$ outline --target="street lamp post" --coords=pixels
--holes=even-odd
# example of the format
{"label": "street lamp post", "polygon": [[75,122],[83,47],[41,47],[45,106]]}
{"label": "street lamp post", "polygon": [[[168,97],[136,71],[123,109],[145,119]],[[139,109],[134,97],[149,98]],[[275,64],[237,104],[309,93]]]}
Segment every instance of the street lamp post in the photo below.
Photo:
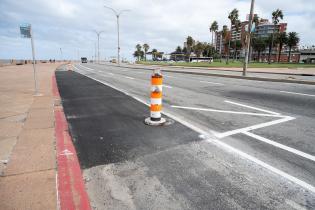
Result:
{"label": "street lamp post", "polygon": [[117,62],[119,66],[120,64],[120,39],[119,24],[119,19],[120,15],[124,12],[127,12],[131,10],[122,10],[117,12],[116,10],[110,7],[106,6],[103,6],[108,9],[109,9],[114,12],[115,15],[117,19],[117,37],[118,35],[117,40]]}
{"label": "street lamp post", "polygon": [[243,69],[243,76],[246,76],[247,67],[248,65],[249,55],[251,36],[252,25],[253,17],[254,6],[255,0],[251,0],[251,5],[249,18],[248,33],[246,45],[245,58]]}
{"label": "street lamp post", "polygon": [[100,57],[99,46],[100,34],[104,32],[105,31],[95,31],[97,30],[93,31],[96,33],[98,40],[98,59],[97,57],[98,61],[98,65],[100,62]]}

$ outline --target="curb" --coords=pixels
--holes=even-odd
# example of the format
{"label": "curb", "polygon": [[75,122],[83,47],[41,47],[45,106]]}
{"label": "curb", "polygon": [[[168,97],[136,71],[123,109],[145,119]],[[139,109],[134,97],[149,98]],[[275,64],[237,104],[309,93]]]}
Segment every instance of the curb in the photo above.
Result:
{"label": "curb", "polygon": [[[178,73],[187,74],[197,75],[208,76],[223,77],[227,78],[242,79],[250,80],[265,81],[274,82],[289,83],[302,84],[315,85],[315,81],[298,80],[278,79],[273,78],[255,77],[247,77],[249,76],[243,77],[245,76],[232,75],[220,74],[210,73],[194,72],[190,71],[170,70],[161,70],[164,72]],[[125,68],[136,69],[140,69],[153,70],[153,69],[146,67],[138,67],[124,66],[120,66],[120,67]],[[110,66],[114,66],[118,67],[117,65],[109,65]],[[108,64],[100,64],[102,65],[106,65]],[[158,66],[161,67],[163,66]]]}
{"label": "curb", "polygon": [[[89,200],[88,195],[85,189],[85,185],[83,180],[79,163],[76,151],[72,142],[72,139],[69,133],[67,121],[64,114],[63,110],[62,105],[57,103],[54,108],[55,122],[56,153],[57,157],[57,191],[59,207],[60,210],[80,209],[81,210],[91,210],[91,208]],[[56,79],[54,74],[52,77],[52,90],[55,101],[60,101],[60,95],[58,89]]]}

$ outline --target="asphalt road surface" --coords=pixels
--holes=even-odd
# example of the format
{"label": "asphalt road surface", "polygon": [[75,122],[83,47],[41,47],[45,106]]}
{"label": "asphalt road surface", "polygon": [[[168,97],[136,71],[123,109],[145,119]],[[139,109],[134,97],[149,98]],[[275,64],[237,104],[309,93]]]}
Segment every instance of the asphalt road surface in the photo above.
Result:
{"label": "asphalt road surface", "polygon": [[280,209],[315,209],[315,86],[295,84],[265,82],[174,73],[164,73],[163,100],[163,108],[165,116],[174,120],[173,124],[165,127],[153,128],[143,125],[144,116],[149,116],[149,108],[144,104],[149,104],[150,78],[152,71],[141,69],[131,69],[112,66],[91,64],[76,64],[73,72],[61,71],[57,73],[57,80],[67,117],[86,179],[86,184],[92,206],[98,209]]}

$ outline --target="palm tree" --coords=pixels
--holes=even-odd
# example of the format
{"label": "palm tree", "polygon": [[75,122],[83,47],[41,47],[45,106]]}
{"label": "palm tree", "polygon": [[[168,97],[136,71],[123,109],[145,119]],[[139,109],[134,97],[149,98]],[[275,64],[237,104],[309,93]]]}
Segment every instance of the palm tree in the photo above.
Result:
{"label": "palm tree", "polygon": [[[228,34],[228,30],[226,25],[223,25],[223,28],[221,34],[222,34],[221,39],[221,40],[223,44],[223,46],[225,46],[225,42]],[[220,62],[222,62],[222,50],[221,48],[221,52],[220,55],[221,53],[220,58]],[[222,46],[219,47],[222,48]]]}
{"label": "palm tree", "polygon": [[283,14],[282,10],[278,9],[272,12],[272,19],[274,26],[272,37],[271,44],[271,49],[269,51],[269,55],[268,62],[270,65],[271,61],[271,56],[272,50],[274,43],[274,37],[276,29],[277,24],[278,26],[279,21],[283,19]]}
{"label": "palm tree", "polygon": [[258,52],[258,60],[260,63],[261,52],[265,50],[266,49],[266,45],[267,45],[266,39],[258,37],[259,38],[253,38],[253,42],[252,42],[253,44],[252,45],[254,50]]}
{"label": "palm tree", "polygon": [[289,31],[288,36],[287,44],[289,48],[289,52],[288,61],[291,62],[291,53],[292,47],[298,46],[296,45],[299,43],[300,39],[297,33],[295,32],[290,32]]}
{"label": "palm tree", "polygon": [[152,49],[152,59],[155,60],[156,60],[157,54],[158,53],[157,49]]}
{"label": "palm tree", "polygon": [[146,55],[150,47],[149,45],[145,43],[144,45],[143,43],[144,54],[145,60],[146,62]]}
{"label": "palm tree", "polygon": [[190,56],[192,48],[194,44],[194,41],[192,37],[190,36],[188,36],[186,40],[187,46],[187,54],[188,52],[189,62],[190,60]]}
{"label": "palm tree", "polygon": [[[257,27],[260,23],[261,18],[256,14],[254,14],[253,18],[253,22],[256,29]],[[249,50],[249,60],[251,60],[252,54],[252,45]],[[254,33],[250,33],[250,43],[254,42],[253,41],[253,37]]]}
{"label": "palm tree", "polygon": [[281,54],[283,46],[283,45],[287,43],[288,37],[286,33],[287,32],[283,32],[281,33],[280,33],[278,37],[277,37],[279,45],[278,60],[278,64],[280,61]]}
{"label": "palm tree", "polygon": [[210,32],[212,32],[212,46],[214,46],[214,34],[218,29],[218,22],[217,21],[213,21],[213,22],[210,27]]}
{"label": "palm tree", "polygon": [[228,48],[228,54],[226,62],[227,65],[229,63],[230,49],[231,40],[232,34],[232,26],[235,25],[238,20],[239,16],[239,12],[236,8],[232,10],[229,14],[228,18],[230,19],[230,24],[231,22],[230,27],[231,25],[230,30],[230,34]]}
{"label": "palm tree", "polygon": [[255,22],[255,27],[257,27],[259,25],[260,21],[260,17],[256,14],[254,14],[253,21],[254,24]]}
{"label": "palm tree", "polygon": [[[237,49],[237,44],[238,46],[240,41],[239,40],[235,40],[234,43],[234,49],[233,61],[234,63],[236,57],[237,51],[236,53]],[[236,32],[239,32],[239,30],[241,26],[241,23],[238,19],[235,23],[235,28]]]}
{"label": "palm tree", "polygon": [[139,58],[143,56],[141,56],[142,46],[139,44],[136,45],[136,50],[134,54],[134,56],[136,56],[138,61],[141,59]]}

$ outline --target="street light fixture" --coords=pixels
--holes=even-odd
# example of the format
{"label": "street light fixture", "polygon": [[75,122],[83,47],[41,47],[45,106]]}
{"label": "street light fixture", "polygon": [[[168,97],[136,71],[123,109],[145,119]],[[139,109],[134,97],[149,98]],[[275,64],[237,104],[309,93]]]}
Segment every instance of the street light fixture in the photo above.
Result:
{"label": "street light fixture", "polygon": [[99,46],[100,34],[104,32],[105,31],[98,31],[94,30],[94,31],[96,34],[98,38],[98,65],[100,62],[100,57]]}
{"label": "street light fixture", "polygon": [[243,69],[243,76],[246,76],[246,73],[248,64],[249,56],[249,52],[250,46],[252,25],[253,17],[254,6],[255,0],[251,0],[251,5],[249,18],[248,33],[246,45],[245,58]]}
{"label": "street light fixture", "polygon": [[123,10],[117,11],[114,9],[110,7],[106,6],[103,6],[106,8],[114,12],[115,15],[117,19],[117,45],[118,45],[117,48],[117,61],[119,66],[120,64],[120,39],[119,34],[120,36],[119,31],[119,18],[122,13],[130,11],[131,10]]}

